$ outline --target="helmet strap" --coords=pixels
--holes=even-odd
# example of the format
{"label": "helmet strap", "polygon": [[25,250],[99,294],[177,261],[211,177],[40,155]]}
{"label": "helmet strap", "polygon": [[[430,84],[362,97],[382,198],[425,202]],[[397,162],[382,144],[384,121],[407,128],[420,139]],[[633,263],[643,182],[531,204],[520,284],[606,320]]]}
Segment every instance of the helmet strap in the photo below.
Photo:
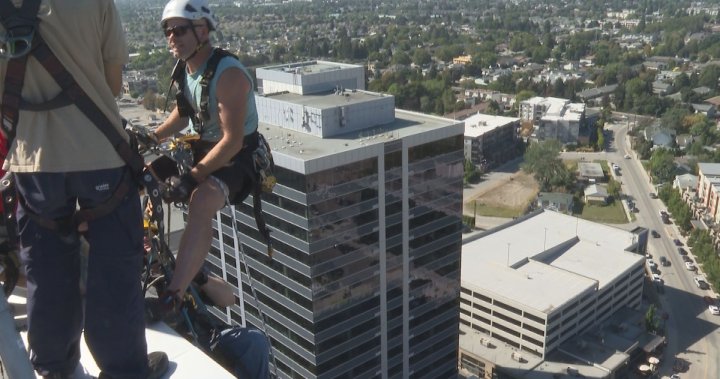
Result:
{"label": "helmet strap", "polygon": [[186,61],[186,62],[191,59],[201,50],[206,46],[208,45],[208,40],[202,41],[201,42],[194,28],[190,28],[198,44],[194,51],[186,58],[182,60]]}

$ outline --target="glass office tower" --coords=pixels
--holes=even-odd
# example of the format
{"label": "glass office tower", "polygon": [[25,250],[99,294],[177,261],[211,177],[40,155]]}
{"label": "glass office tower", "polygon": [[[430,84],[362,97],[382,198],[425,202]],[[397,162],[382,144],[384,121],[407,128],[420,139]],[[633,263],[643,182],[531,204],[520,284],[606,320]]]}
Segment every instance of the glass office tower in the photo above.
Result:
{"label": "glass office tower", "polygon": [[[457,373],[463,168],[463,122],[394,109],[394,97],[362,90],[365,75],[362,66],[315,61],[257,69],[260,130],[273,148],[278,183],[272,194],[263,194],[263,211],[271,232],[275,253],[269,258],[252,216],[252,197],[235,209],[239,235],[234,234],[232,212],[229,208],[219,214],[214,227],[216,233],[207,262],[211,269],[237,288],[238,304],[226,309],[211,310],[226,321],[265,327],[271,339],[277,375],[282,378],[455,378]],[[249,278],[243,268],[240,245],[250,272]]]}

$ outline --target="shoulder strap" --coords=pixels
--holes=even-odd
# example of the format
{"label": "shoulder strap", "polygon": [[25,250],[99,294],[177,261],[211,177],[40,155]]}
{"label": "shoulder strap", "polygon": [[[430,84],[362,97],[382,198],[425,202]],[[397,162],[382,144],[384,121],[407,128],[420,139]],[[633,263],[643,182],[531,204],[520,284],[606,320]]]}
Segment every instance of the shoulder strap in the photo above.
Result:
{"label": "shoulder strap", "polygon": [[[118,154],[130,168],[136,177],[140,175],[144,167],[144,159],[130,145],[125,138],[113,125],[112,121],[101,111],[97,105],[78,84],[72,76],[52,52],[39,34],[35,34],[31,53],[53,78],[61,89],[60,93],[56,98],[63,98],[67,100],[56,103],[61,105],[74,104],[103,134],[110,142]],[[19,109],[49,109],[41,104],[27,106],[21,96],[28,54],[21,57],[10,59],[6,74],[2,108],[2,130],[6,135],[9,149],[14,139],[19,118]],[[47,103],[54,103],[54,99]]]}
{"label": "shoulder strap", "polygon": [[199,117],[202,121],[206,121],[210,120],[209,103],[209,86],[216,73],[218,64],[223,57],[232,57],[238,60],[238,57],[226,50],[219,48],[215,48],[208,62],[202,78],[200,82],[201,88],[201,95]]}

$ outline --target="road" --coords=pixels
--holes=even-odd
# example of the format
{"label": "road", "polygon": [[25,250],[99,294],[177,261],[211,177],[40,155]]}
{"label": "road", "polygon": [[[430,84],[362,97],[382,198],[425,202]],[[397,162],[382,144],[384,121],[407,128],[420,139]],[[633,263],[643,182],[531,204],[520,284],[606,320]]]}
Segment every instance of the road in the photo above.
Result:
{"label": "road", "polygon": [[[685,265],[672,241],[676,238],[685,241],[674,224],[668,225],[663,224],[659,216],[659,211],[665,209],[660,199],[652,199],[648,193],[655,191],[645,171],[630,149],[627,137],[628,124],[616,125],[609,128],[613,136],[606,158],[610,161],[618,164],[621,168],[622,191],[634,200],[639,211],[634,222],[628,225],[630,229],[638,225],[659,231],[661,238],[650,238],[648,249],[657,263],[660,256],[666,256],[671,262],[671,267],[661,267],[661,276],[665,283],[665,292],[660,295],[661,311],[668,313],[667,330],[668,344],[661,365],[661,375],[670,375],[674,356],[689,362],[688,372],[680,375],[684,378],[720,378],[717,358],[720,354],[720,336],[719,332],[720,316],[714,316],[709,313],[702,297],[706,295],[714,296],[711,292],[698,289],[693,280],[696,273],[686,270]],[[627,154],[631,155],[629,159],[622,158]]]}

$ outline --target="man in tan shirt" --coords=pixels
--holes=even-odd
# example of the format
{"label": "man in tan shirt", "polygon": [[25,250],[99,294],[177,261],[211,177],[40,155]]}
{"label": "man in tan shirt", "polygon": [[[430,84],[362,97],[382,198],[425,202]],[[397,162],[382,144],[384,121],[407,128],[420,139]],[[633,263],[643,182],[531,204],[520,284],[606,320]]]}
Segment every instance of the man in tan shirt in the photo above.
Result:
{"label": "man in tan shirt", "polygon": [[[140,281],[143,253],[143,232],[138,191],[129,190],[109,213],[79,225],[56,230],[46,227],[43,219],[58,223],[71,220],[77,209],[91,209],[106,202],[126,179],[128,167],[96,124],[86,117],[75,103],[60,107],[38,111],[20,110],[14,139],[3,167],[13,173],[20,199],[17,212],[21,258],[26,269],[28,293],[28,338],[33,366],[44,378],[68,378],[79,363],[81,334],[84,328],[86,343],[101,371],[100,378],[144,379],[160,377],[167,368],[167,355],[153,352],[148,360],[143,313],[143,295]],[[42,0],[37,32],[67,71],[116,130],[126,138],[114,97],[120,93],[122,65],[127,61],[128,53],[122,26],[113,0]],[[26,65],[22,95],[23,101],[33,104],[45,103],[61,92],[55,80],[32,55]],[[90,248],[85,298],[80,293],[80,231],[84,233]],[[0,94],[9,82],[6,73],[10,60],[0,57]],[[6,21],[8,7],[0,19]]]}

